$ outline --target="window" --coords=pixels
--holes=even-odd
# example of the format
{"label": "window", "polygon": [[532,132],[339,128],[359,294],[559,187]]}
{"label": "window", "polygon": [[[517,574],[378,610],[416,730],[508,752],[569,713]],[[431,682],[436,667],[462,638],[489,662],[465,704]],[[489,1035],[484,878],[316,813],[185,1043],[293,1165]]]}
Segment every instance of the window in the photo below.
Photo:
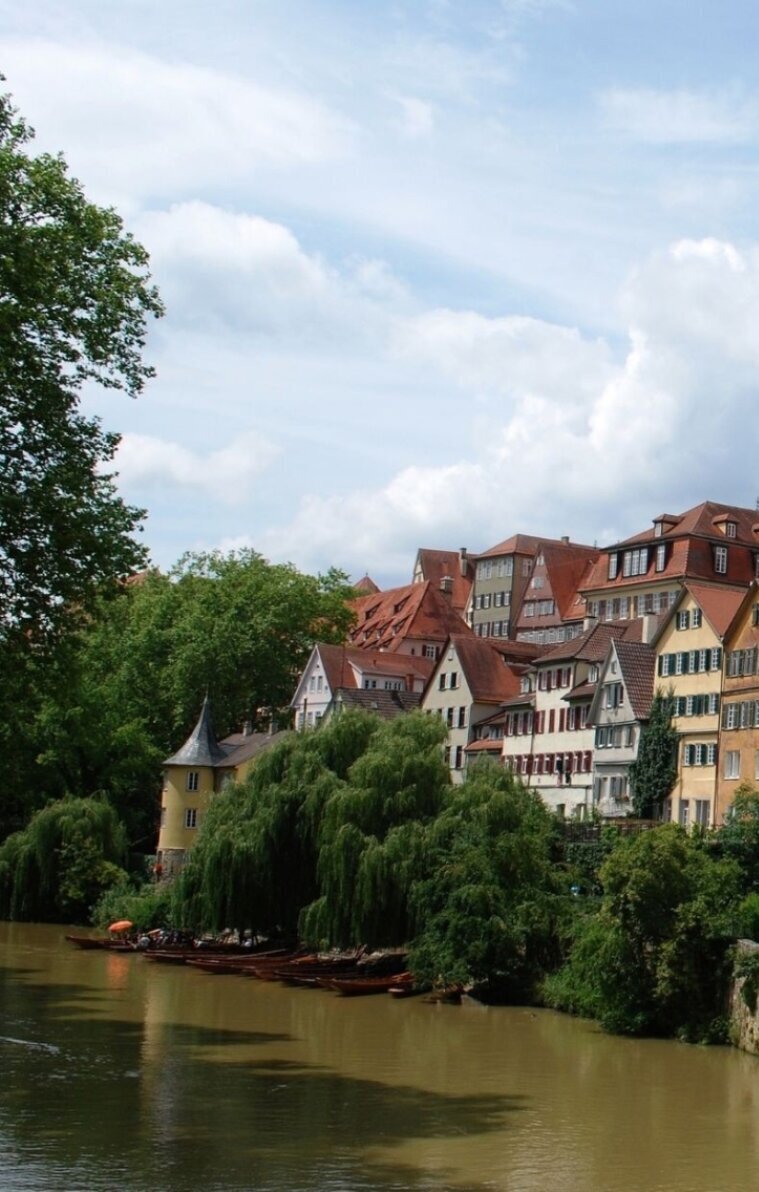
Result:
{"label": "window", "polygon": [[727,779],[738,779],[740,772],[740,751],[726,751],[725,758],[724,777]]}
{"label": "window", "polygon": [[503,603],[503,592],[499,591],[499,592],[494,593],[493,599],[493,603],[495,607],[502,607]]}
{"label": "window", "polygon": [[702,611],[699,607],[692,610],[691,617],[691,623],[692,627],[697,628],[701,627],[702,623]]}
{"label": "window", "polygon": [[648,566],[648,547],[638,549],[624,552],[623,559],[623,576],[635,576],[645,574]]}
{"label": "window", "polygon": [[730,521],[726,522],[726,533],[727,537],[731,538],[735,538],[737,534],[737,523]]}
{"label": "window", "polygon": [[531,582],[531,587],[534,589],[543,589],[545,581],[543,576],[534,576]]}
{"label": "window", "polygon": [[463,746],[457,746],[455,752],[454,769],[461,769],[463,761]]}
{"label": "window", "polygon": [[689,820],[689,800],[685,799],[681,799],[679,805],[679,822],[682,827],[687,827]]}
{"label": "window", "polygon": [[690,623],[690,615],[689,611],[680,611],[677,615],[677,620],[676,624],[677,630],[688,630]]}
{"label": "window", "polygon": [[196,792],[199,788],[199,771],[188,771],[186,778],[186,789],[189,791]]}
{"label": "window", "polygon": [[664,570],[666,562],[666,544],[662,543],[657,545],[655,555],[655,570],[660,573]]}
{"label": "window", "polygon": [[446,711],[446,722],[448,727],[452,729],[454,722],[454,711],[453,707],[449,707]]}
{"label": "window", "polygon": [[697,800],[694,801],[694,822],[699,825],[705,827],[709,825],[710,811],[710,804],[709,800]]}
{"label": "window", "polygon": [[187,808],[185,811],[185,815],[184,824],[186,829],[195,829],[197,826],[197,809],[193,808]]}
{"label": "window", "polygon": [[446,686],[446,680],[447,676],[445,672],[441,672],[439,676],[439,690],[445,690]]}
{"label": "window", "polygon": [[714,569],[717,574],[727,574],[728,551],[727,547],[721,546],[714,546]]}
{"label": "window", "polygon": [[466,727],[466,706],[460,706],[458,712],[458,727],[462,728]]}
{"label": "window", "polygon": [[428,659],[432,659],[434,660],[437,656],[437,647],[433,645],[425,645],[423,648],[423,656]]}
{"label": "window", "polygon": [[608,579],[612,580],[616,578],[618,573],[618,553],[610,553],[608,564]]}

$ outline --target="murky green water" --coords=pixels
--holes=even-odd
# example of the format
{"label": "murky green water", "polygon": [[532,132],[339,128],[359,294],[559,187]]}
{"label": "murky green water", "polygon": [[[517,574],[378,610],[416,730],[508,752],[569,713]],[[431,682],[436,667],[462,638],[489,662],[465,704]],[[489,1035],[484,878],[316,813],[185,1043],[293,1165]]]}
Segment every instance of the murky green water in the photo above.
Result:
{"label": "murky green water", "polygon": [[727,1049],[697,1049],[669,1042],[613,1040],[586,1023],[545,1012],[499,1008],[435,1006],[389,998],[341,999],[330,993],[286,988],[239,977],[213,977],[185,968],[151,966],[140,957],[74,951],[58,928],[0,924],[0,1189],[241,1189],[272,1190],[503,1189],[512,1192],[744,1192],[759,1187],[759,1060]]}

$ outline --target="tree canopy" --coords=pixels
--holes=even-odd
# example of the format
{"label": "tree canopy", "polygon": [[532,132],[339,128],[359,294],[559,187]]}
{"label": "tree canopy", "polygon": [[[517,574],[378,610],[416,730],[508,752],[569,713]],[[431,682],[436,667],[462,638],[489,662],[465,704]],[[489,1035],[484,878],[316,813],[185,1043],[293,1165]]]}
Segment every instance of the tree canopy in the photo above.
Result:
{"label": "tree canopy", "polygon": [[630,780],[634,813],[641,818],[653,818],[674,787],[678,773],[677,753],[679,736],[672,724],[674,702],[672,694],[657,690],[653,699],[648,722],[641,731],[637,757],[630,768]]}
{"label": "tree canopy", "polygon": [[125,504],[117,494],[113,479],[100,468],[114,457],[119,437],[103,430],[100,420],[81,414],[80,395],[85,382],[137,396],[152,371],[143,361],[148,317],[162,314],[160,299],[150,284],[146,252],[124,229],[118,214],[88,202],[61,155],[32,154],[33,131],[14,108],[8,94],[0,98],[0,610],[0,645],[40,643],[56,632],[68,612],[88,606],[99,584],[127,574],[144,561],[144,552],[133,538],[143,512]]}
{"label": "tree canopy", "polygon": [[206,692],[210,697],[217,731],[223,736],[250,721],[264,728],[269,716],[286,712],[297,678],[315,640],[342,641],[352,616],[346,600],[352,591],[341,572],[331,571],[323,576],[305,575],[289,565],[273,565],[251,550],[235,554],[187,555],[168,576],[151,572],[95,601],[92,612],[43,664],[32,655],[12,671],[5,715],[0,721],[0,739],[15,762],[0,819],[0,833],[20,827],[41,798],[105,791],[124,819],[133,847],[147,852],[154,846],[161,763],[191,731]]}

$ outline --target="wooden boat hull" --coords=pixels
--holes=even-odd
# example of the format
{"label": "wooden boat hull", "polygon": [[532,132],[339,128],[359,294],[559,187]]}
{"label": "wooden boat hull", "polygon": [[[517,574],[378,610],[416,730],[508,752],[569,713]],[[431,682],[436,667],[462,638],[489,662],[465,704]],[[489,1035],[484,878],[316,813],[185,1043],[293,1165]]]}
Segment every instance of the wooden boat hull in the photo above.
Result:
{"label": "wooden boat hull", "polygon": [[331,989],[343,996],[365,996],[374,994],[387,993],[392,987],[402,987],[407,984],[412,985],[414,979],[412,973],[403,973],[389,976],[344,978],[336,977],[324,978],[320,983],[323,987]]}

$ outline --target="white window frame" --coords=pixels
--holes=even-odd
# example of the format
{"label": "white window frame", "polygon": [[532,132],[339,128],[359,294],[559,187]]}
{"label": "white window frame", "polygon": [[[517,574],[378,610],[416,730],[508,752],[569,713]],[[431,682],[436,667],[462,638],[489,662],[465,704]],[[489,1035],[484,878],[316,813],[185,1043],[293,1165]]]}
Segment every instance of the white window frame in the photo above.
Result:
{"label": "white window frame", "polygon": [[736,750],[729,750],[725,752],[724,778],[728,780],[737,780],[740,776],[740,751]]}

